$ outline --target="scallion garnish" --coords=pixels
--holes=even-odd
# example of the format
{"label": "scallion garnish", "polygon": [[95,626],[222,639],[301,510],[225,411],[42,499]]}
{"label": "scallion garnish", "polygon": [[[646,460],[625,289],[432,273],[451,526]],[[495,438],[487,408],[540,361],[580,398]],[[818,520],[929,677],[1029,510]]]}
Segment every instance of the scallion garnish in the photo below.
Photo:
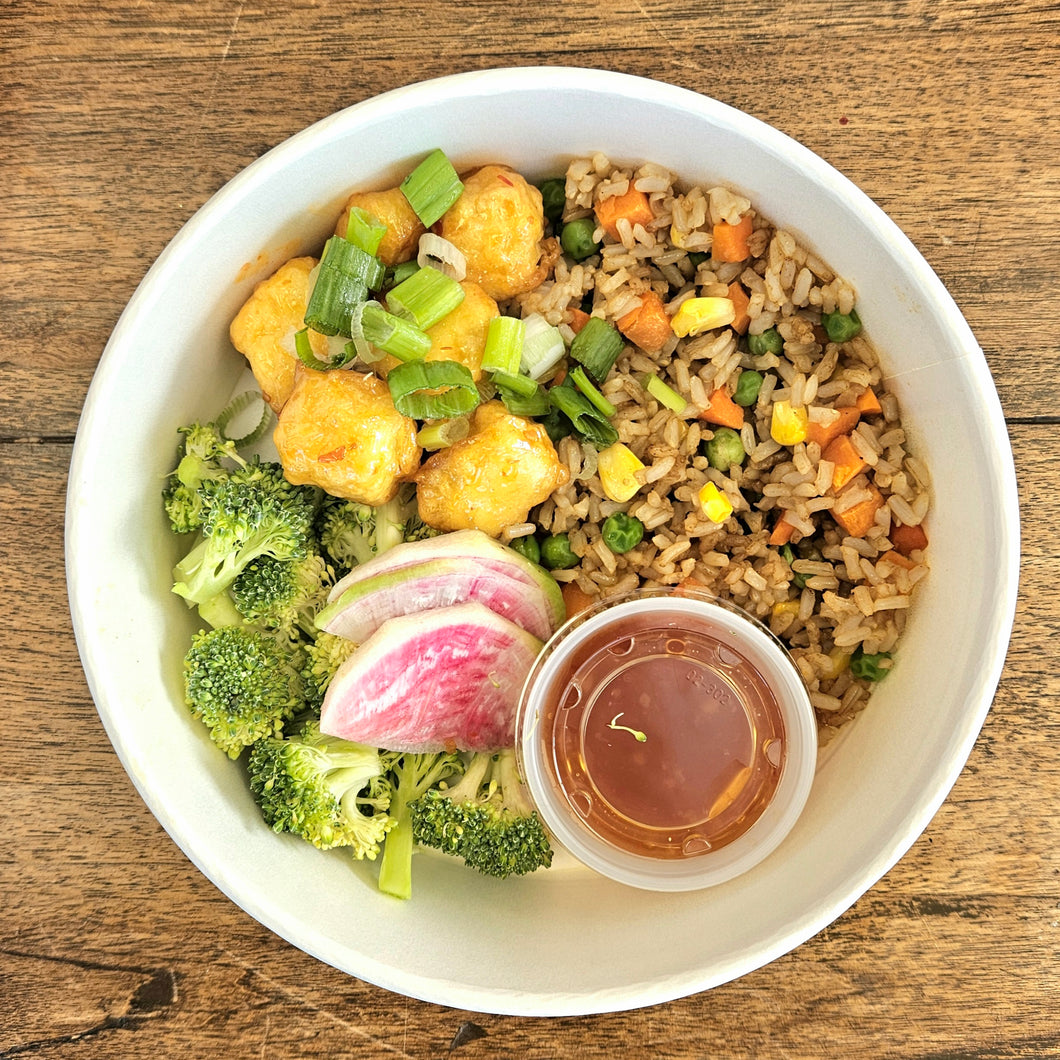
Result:
{"label": "scallion garnish", "polygon": [[428,329],[458,307],[465,300],[465,291],[458,282],[433,267],[419,268],[387,293],[387,306],[393,314],[411,322],[424,331]]}
{"label": "scallion garnish", "polygon": [[578,365],[573,368],[570,373],[570,378],[577,388],[605,417],[613,417],[617,410],[604,396],[590,380],[582,366]]}
{"label": "scallion garnish", "polygon": [[365,303],[360,320],[364,340],[402,361],[418,361],[423,359],[431,348],[431,339],[414,324],[387,311],[377,302]]}
{"label": "scallion garnish", "polygon": [[374,256],[378,253],[378,248],[387,230],[387,226],[374,215],[359,207],[352,207],[349,212],[347,225],[346,240],[367,253]]}
{"label": "scallion garnish", "polygon": [[424,450],[435,451],[446,448],[467,437],[470,432],[470,417],[467,414],[440,420],[424,425],[417,434],[417,442]]}
{"label": "scallion garnish", "polygon": [[614,325],[599,317],[591,317],[588,321],[573,339],[570,349],[571,357],[583,365],[591,377],[597,382],[603,382],[625,345],[625,341]]}
{"label": "scallion garnish", "polygon": [[456,202],[463,190],[463,185],[450,161],[441,149],[435,149],[402,181],[400,188],[412,208],[426,228],[430,228]]}
{"label": "scallion garnish", "polygon": [[377,290],[381,285],[386,271],[378,259],[341,237],[333,236],[327,241],[304,318],[305,324],[324,335],[349,334],[349,321],[355,306],[364,301],[369,290]]}
{"label": "scallion garnish", "polygon": [[547,390],[540,384],[526,376],[494,371],[492,378],[492,382],[507,409],[514,414],[525,416],[542,416],[548,413],[551,407]]}
{"label": "scallion garnish", "polygon": [[654,374],[648,374],[643,381],[644,390],[661,404],[675,412],[682,412],[688,404],[685,398],[675,391]]}
{"label": "scallion garnish", "polygon": [[566,348],[560,330],[551,324],[540,313],[532,313],[524,318],[525,331],[520,370],[533,379],[541,380],[566,356]]}
{"label": "scallion garnish", "polygon": [[405,281],[421,267],[415,259],[396,264],[388,270],[387,279],[387,284],[391,290]]}
{"label": "scallion garnish", "polygon": [[404,415],[416,419],[439,419],[464,415],[476,407],[481,399],[471,373],[464,365],[454,361],[410,361],[397,366],[387,374],[387,382],[396,408]]}
{"label": "scallion garnish", "polygon": [[514,375],[518,373],[520,367],[525,326],[520,318],[506,316],[500,316],[490,319],[481,364],[483,371],[504,373]]}
{"label": "scallion garnish", "polygon": [[565,416],[575,433],[600,449],[608,447],[618,440],[618,432],[610,422],[575,386],[569,378],[559,385],[551,387],[548,391],[549,400],[556,410]]}
{"label": "scallion garnish", "polygon": [[308,333],[308,328],[303,328],[295,333],[294,338],[295,351],[300,361],[308,367],[317,371],[328,371],[334,367],[332,363],[323,361],[317,358],[313,352]]}
{"label": "scallion garnish", "polygon": [[[230,440],[237,450],[250,446],[264,436],[273,419],[273,412],[258,390],[248,390],[234,397],[229,404],[218,416],[215,423],[222,436]],[[234,420],[239,420],[245,412],[256,404],[260,404],[262,409],[257,424],[248,432],[237,438],[231,438],[228,429]]]}

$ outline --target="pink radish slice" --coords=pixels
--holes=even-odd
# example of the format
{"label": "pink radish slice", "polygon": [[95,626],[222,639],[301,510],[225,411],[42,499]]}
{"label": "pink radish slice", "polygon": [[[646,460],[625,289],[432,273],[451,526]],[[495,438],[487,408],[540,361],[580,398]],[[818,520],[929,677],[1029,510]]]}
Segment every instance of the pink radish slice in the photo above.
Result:
{"label": "pink radish slice", "polygon": [[359,644],[368,639],[383,622],[391,618],[437,607],[444,607],[475,600],[544,641],[553,633],[553,615],[549,601],[541,590],[512,575],[509,568],[500,569],[469,557],[454,556],[400,567],[355,582],[316,616],[317,626]]}
{"label": "pink radish slice", "polygon": [[510,548],[478,530],[464,530],[397,545],[371,560],[354,568],[333,587],[329,594],[329,604],[337,600],[355,584],[388,571],[436,559],[468,559],[521,580],[543,595],[552,614],[551,629],[557,628],[565,619],[565,608],[559,585],[549,573]]}
{"label": "pink radish slice", "polygon": [[386,620],[339,669],[328,688],[321,714],[321,732],[396,751],[433,752],[445,750],[490,751],[513,745],[515,714],[522,686],[542,645],[540,640],[478,602],[435,608]]}

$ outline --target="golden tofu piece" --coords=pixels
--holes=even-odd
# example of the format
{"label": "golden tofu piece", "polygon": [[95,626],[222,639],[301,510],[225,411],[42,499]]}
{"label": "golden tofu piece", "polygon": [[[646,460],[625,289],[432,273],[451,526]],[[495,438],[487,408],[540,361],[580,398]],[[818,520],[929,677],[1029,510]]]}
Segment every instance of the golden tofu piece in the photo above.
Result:
{"label": "golden tofu piece", "polygon": [[417,423],[396,411],[387,384],[374,375],[347,370],[320,372],[299,366],[291,396],[282,411],[273,436],[287,479],[295,484],[314,484],[333,495],[377,507],[394,497],[401,482],[409,478],[419,464],[422,452],[416,440]]}
{"label": "golden tofu piece", "polygon": [[442,360],[457,361],[468,368],[476,382],[482,377],[481,364],[491,320],[500,315],[497,303],[476,283],[465,280],[460,284],[465,293],[464,302],[426,332],[433,343],[425,358],[429,361]]}
{"label": "golden tofu piece", "polygon": [[[266,402],[278,413],[287,401],[294,384],[295,370],[299,363],[294,346],[294,334],[305,326],[304,319],[309,295],[309,275],[317,263],[315,258],[306,256],[289,260],[271,276],[257,284],[251,296],[241,308],[230,325],[230,339],[237,350],[246,357]],[[311,346],[316,357],[324,358],[329,350],[325,336],[310,332]]]}
{"label": "golden tofu piece", "polygon": [[475,528],[497,538],[506,526],[526,521],[531,508],[544,501],[570,478],[544,428],[530,419],[509,413],[500,401],[493,400],[475,409],[468,437],[433,455],[424,463],[416,477],[419,515],[429,525],[444,532]]}
{"label": "golden tofu piece", "polygon": [[463,194],[441,219],[441,235],[460,249],[467,261],[466,278],[479,284],[493,298],[502,301],[535,288],[546,278],[548,268],[542,265],[544,222],[541,193],[513,170],[497,165],[487,165],[465,178]]}
{"label": "golden tofu piece", "polygon": [[346,237],[349,212],[351,208],[358,207],[373,215],[385,225],[387,229],[376,254],[385,265],[393,265],[410,260],[416,256],[420,238],[426,230],[399,187],[382,191],[356,192],[350,196],[336,225],[335,234]]}

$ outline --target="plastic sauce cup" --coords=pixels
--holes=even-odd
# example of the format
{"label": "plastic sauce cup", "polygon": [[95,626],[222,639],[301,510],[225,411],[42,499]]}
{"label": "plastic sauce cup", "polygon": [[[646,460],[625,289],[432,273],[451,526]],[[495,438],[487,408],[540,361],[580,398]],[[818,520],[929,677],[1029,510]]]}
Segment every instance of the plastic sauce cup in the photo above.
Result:
{"label": "plastic sauce cup", "polygon": [[646,889],[674,891],[699,889],[732,879],[765,859],[789,833],[808,799],[816,765],[816,721],[807,691],[786,649],[764,625],[732,605],[696,591],[643,590],[595,605],[566,622],[546,644],[524,686],[517,718],[516,740],[523,777],[541,818],[560,844],[585,865],[614,880]]}

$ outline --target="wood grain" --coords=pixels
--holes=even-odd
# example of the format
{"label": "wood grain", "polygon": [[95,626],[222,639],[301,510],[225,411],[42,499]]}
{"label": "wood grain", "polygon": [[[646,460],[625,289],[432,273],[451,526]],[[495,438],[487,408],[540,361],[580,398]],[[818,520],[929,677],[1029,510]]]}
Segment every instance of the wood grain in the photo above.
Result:
{"label": "wood grain", "polygon": [[[432,4],[403,0],[384,5],[228,0],[142,3],[8,0],[0,9],[0,126],[4,140],[0,205],[0,506],[0,574],[3,592],[0,775],[5,838],[0,850],[0,1057],[474,1057],[995,1058],[1060,1056],[1060,742],[1055,635],[1060,632],[1057,408],[1040,397],[1055,388],[1058,342],[1046,312],[1060,286],[1057,6],[1049,0],[849,2],[747,0],[739,6],[641,0],[634,4]],[[205,880],[164,833],[129,782],[100,724],[82,675],[68,617],[62,547],[65,476],[81,405],[109,333],[148,266],[196,209],[248,162],[311,122],[380,91],[448,72],[515,64],[602,66],[671,81],[745,109],[805,143],[865,189],[915,242],[963,309],[987,356],[1009,421],[1024,514],[1023,580],[1010,653],[993,709],[959,782],[923,836],[880,883],[816,938],[767,967],[708,993],[636,1012],[546,1021],[477,1015],[401,998],[323,966],[259,926]]]}

